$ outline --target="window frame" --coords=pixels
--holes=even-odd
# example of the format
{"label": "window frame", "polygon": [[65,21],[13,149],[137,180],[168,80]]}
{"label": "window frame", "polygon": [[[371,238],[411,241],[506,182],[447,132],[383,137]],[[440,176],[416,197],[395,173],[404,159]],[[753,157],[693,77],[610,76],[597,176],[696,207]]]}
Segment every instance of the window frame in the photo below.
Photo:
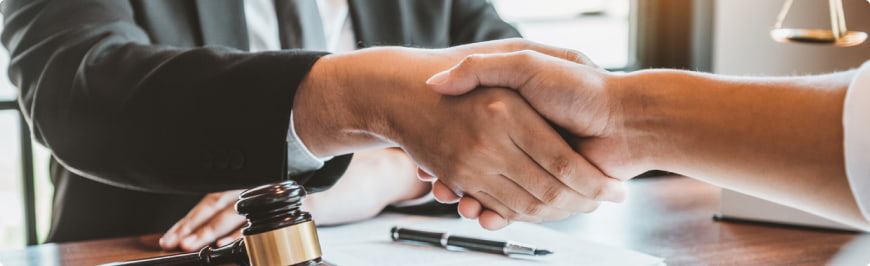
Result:
{"label": "window frame", "polygon": [[24,212],[26,236],[26,245],[30,246],[38,244],[36,213],[36,200],[34,180],[34,168],[33,147],[29,127],[25,121],[24,117],[20,115],[19,105],[16,100],[9,100],[5,101],[0,101],[0,111],[4,111],[11,110],[19,113],[20,129],[19,131],[21,167],[22,191],[23,200],[25,205]]}

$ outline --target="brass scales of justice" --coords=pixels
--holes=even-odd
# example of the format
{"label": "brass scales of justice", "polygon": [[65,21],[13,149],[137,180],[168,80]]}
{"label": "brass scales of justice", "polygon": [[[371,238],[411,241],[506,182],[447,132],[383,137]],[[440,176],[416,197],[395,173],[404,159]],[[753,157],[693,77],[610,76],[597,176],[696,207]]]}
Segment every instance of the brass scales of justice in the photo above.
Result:
{"label": "brass scales of justice", "polygon": [[867,33],[858,31],[849,31],[847,28],[843,8],[843,0],[829,0],[829,7],[831,26],[831,30],[821,29],[809,29],[783,28],[783,23],[787,15],[793,4],[794,0],[786,0],[777,18],[777,21],[770,34],[773,39],[778,42],[789,43],[807,43],[829,45],[840,47],[849,47],[858,45],[864,42],[868,37]]}

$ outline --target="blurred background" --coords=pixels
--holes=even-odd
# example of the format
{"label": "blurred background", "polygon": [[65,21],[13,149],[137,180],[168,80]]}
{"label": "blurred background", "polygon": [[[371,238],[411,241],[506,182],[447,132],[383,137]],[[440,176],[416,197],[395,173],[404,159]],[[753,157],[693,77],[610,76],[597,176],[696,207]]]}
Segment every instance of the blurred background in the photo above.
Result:
{"label": "blurred background", "polygon": [[[853,68],[870,58],[870,45],[864,44],[849,48],[839,48],[817,45],[789,44],[775,43],[768,34],[784,1],[725,0],[492,0],[502,17],[517,27],[524,36],[532,40],[582,51],[602,66],[614,71],[629,71],[646,68],[678,68],[729,74],[754,75],[786,75],[820,73]],[[31,142],[17,111],[15,101],[18,92],[9,82],[5,74],[9,58],[5,49],[0,49],[0,106],[0,249],[19,247],[40,242],[47,232],[53,190],[48,176],[48,152],[39,145]],[[811,0],[796,0],[784,27],[829,28],[827,1]],[[865,0],[843,0],[849,29],[870,32],[870,4]]]}

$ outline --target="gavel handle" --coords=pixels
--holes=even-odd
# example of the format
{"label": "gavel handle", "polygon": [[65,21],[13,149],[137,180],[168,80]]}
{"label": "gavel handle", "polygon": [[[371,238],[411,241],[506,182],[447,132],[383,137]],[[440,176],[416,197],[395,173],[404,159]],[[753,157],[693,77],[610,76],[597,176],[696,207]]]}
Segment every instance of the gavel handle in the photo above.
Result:
{"label": "gavel handle", "polygon": [[249,266],[250,264],[246,251],[244,241],[240,239],[232,243],[223,247],[214,249],[210,247],[206,247],[198,252],[187,253],[165,256],[126,261],[103,264],[98,266],[182,266],[187,265],[191,266],[198,265],[215,265],[234,264],[244,266]]}

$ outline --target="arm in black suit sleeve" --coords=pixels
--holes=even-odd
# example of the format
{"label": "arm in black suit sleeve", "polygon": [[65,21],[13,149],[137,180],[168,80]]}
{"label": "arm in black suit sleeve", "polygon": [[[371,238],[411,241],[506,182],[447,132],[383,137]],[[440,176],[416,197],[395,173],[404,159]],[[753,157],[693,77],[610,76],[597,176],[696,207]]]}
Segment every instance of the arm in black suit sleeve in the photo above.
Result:
{"label": "arm in black suit sleeve", "polygon": [[[154,191],[202,192],[249,187],[283,180],[286,166],[285,139],[295,90],[313,64],[322,54],[310,52],[292,52],[250,53],[219,47],[184,49],[154,45],[144,31],[136,25],[130,5],[127,1],[114,0],[86,1],[65,0],[60,1],[6,0],[3,7],[6,27],[1,39],[11,54],[9,77],[20,89],[20,106],[38,140],[48,147],[60,162],[74,172],[99,181],[129,188]],[[346,166],[349,158],[337,158],[325,171],[330,178],[337,178]],[[315,173],[302,178],[316,181]]]}
{"label": "arm in black suit sleeve", "polygon": [[500,18],[495,9],[489,1],[481,0],[457,0],[453,1],[450,30],[451,34],[451,46],[491,40],[521,37],[520,33],[512,26]]}

